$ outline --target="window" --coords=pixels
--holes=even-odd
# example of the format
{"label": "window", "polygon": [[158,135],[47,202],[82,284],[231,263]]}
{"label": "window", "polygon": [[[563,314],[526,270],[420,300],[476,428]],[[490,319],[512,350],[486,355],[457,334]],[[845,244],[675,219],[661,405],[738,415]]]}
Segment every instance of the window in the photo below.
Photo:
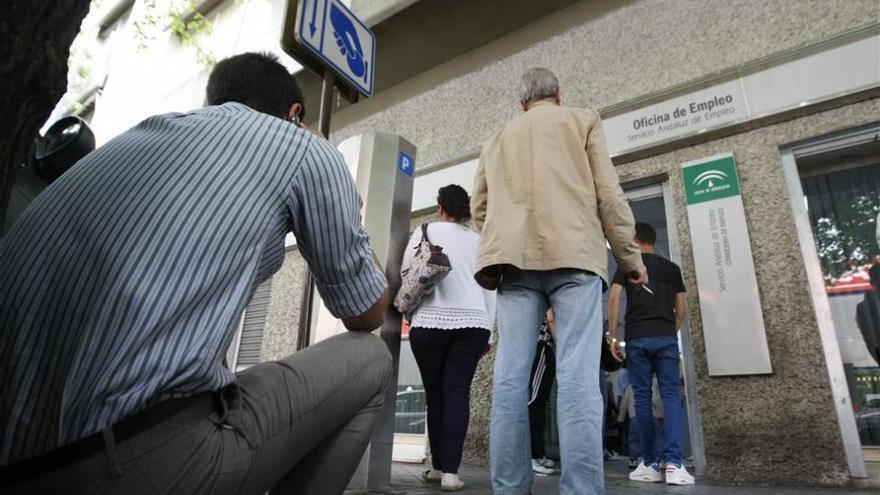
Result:
{"label": "window", "polygon": [[269,278],[257,287],[251,300],[244,311],[241,323],[227,354],[227,361],[231,369],[238,372],[260,362],[263,338],[271,293],[272,279]]}
{"label": "window", "polygon": [[877,225],[880,212],[880,143],[878,129],[859,133],[843,146],[822,148],[818,143],[814,152],[803,152],[796,159],[809,224],[816,248],[826,297],[830,308],[834,331],[840,351],[861,446],[880,446],[880,312],[880,291],[872,285],[872,272],[875,279],[880,275],[880,232]]}

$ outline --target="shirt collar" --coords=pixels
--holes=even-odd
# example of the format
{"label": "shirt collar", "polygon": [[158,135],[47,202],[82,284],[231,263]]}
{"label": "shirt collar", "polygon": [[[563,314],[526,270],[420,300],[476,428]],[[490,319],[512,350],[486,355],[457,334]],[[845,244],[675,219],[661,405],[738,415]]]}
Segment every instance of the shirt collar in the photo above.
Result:
{"label": "shirt collar", "polygon": [[220,105],[215,105],[207,108],[213,108],[225,113],[238,113],[250,111],[254,111],[253,109],[244,104],[237,102],[227,102]]}

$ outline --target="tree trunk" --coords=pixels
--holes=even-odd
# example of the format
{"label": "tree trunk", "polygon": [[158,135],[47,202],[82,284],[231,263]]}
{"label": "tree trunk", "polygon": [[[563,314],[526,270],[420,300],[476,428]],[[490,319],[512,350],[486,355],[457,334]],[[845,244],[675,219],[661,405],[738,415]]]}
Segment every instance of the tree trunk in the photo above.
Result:
{"label": "tree trunk", "polygon": [[0,126],[0,232],[3,232],[10,192],[16,169],[25,161],[28,150],[39,131],[66,90],[70,47],[89,9],[90,0],[4,0],[0,5],[0,117],[4,121]]}

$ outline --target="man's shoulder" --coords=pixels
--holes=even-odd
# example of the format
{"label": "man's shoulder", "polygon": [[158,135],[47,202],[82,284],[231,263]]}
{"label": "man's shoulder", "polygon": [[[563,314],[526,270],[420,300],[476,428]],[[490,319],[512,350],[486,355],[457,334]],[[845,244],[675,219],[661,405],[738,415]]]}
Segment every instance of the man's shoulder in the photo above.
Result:
{"label": "man's shoulder", "polygon": [[677,264],[665,257],[657,254],[652,254],[650,261],[646,260],[646,265],[648,266],[649,272],[655,272],[651,275],[653,276],[671,283],[676,281],[681,275],[681,269]]}
{"label": "man's shoulder", "polygon": [[563,110],[570,112],[573,114],[584,118],[596,120],[598,119],[600,115],[598,111],[590,107],[568,106],[564,105],[557,107]]}
{"label": "man's shoulder", "polygon": [[481,146],[481,156],[484,156],[488,153],[493,149],[497,147],[501,141],[502,136],[507,126],[494,130],[483,142]]}
{"label": "man's shoulder", "polygon": [[655,254],[651,255],[653,256],[661,263],[667,266],[675,267],[677,269],[679,268],[677,264],[669,259],[668,257],[661,255],[655,253]]}
{"label": "man's shoulder", "polygon": [[590,129],[598,123],[600,119],[600,115],[598,111],[589,107],[560,107],[567,111],[574,118],[579,121],[581,125],[587,129]]}
{"label": "man's shoulder", "polygon": [[483,142],[483,146],[484,148],[498,141],[506,129],[508,128],[509,124],[493,131]]}
{"label": "man's shoulder", "polygon": [[649,254],[643,254],[643,259],[647,262],[652,262],[658,266],[668,269],[678,270],[680,269],[678,265],[664,256],[654,253]]}

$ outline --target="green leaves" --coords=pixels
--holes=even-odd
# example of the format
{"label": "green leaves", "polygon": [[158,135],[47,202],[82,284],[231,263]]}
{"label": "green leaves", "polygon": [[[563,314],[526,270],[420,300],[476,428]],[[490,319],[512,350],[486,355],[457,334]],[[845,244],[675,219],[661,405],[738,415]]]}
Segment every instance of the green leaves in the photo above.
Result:
{"label": "green leaves", "polygon": [[156,38],[156,33],[159,28],[167,29],[185,46],[192,47],[195,52],[197,62],[206,67],[212,67],[218,61],[211,51],[203,44],[204,38],[212,35],[213,25],[203,14],[197,11],[198,3],[194,0],[163,2],[161,8],[156,0],[144,0],[144,15],[134,23],[139,44],[139,50],[145,50]]}

